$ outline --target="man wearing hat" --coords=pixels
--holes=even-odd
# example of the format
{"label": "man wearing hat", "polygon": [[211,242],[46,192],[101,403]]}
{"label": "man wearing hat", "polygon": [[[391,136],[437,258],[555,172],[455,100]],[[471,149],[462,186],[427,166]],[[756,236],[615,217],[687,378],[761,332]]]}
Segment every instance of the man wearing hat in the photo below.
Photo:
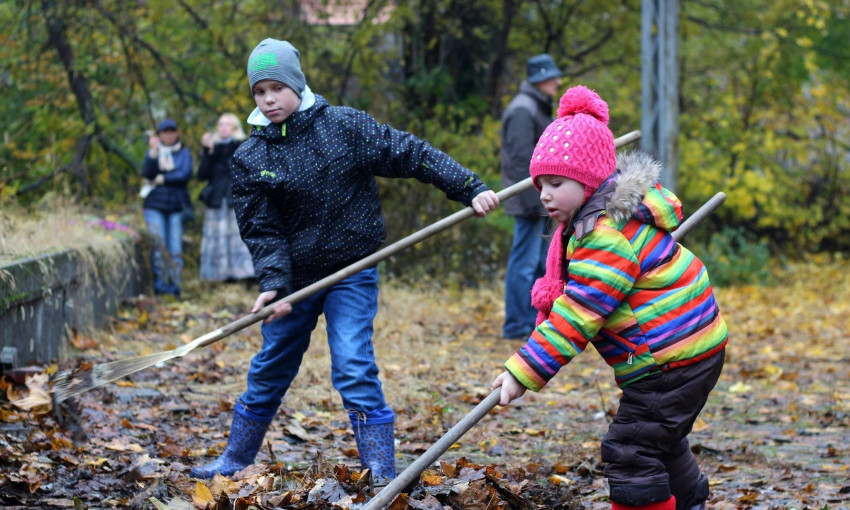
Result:
{"label": "man wearing hat", "polygon": [[[515,219],[513,240],[508,262],[505,286],[505,319],[503,327],[503,337],[507,339],[526,338],[534,330],[537,313],[531,303],[530,293],[534,281],[545,273],[545,265],[549,241],[544,236],[547,219],[536,189],[530,189],[505,203],[504,210]],[[505,188],[529,177],[529,165],[534,146],[544,130],[552,121],[552,98],[559,94],[562,73],[549,54],[542,54],[531,57],[527,62],[527,80],[521,83],[519,93],[511,100],[502,117],[501,138],[501,180]]]}

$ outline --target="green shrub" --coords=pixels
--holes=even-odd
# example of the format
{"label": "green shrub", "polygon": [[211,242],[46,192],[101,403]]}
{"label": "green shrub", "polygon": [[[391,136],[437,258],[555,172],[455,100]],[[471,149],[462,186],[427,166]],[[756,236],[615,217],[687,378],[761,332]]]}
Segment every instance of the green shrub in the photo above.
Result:
{"label": "green shrub", "polygon": [[708,241],[691,247],[692,251],[702,260],[708,270],[710,279],[714,286],[726,286],[753,283],[771,285],[776,283],[775,277],[770,267],[771,252],[767,242],[755,239],[753,235],[743,228],[725,226],[716,234],[710,237]]}

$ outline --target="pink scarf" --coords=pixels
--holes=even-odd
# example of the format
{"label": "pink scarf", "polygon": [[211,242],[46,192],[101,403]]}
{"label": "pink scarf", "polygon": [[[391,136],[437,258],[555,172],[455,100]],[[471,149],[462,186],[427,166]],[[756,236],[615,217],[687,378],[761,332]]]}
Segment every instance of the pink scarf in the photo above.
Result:
{"label": "pink scarf", "polygon": [[547,320],[555,300],[564,293],[566,283],[563,279],[565,254],[562,240],[565,224],[561,223],[554,233],[548,250],[545,275],[536,281],[531,291],[531,303],[538,310],[537,325]]}

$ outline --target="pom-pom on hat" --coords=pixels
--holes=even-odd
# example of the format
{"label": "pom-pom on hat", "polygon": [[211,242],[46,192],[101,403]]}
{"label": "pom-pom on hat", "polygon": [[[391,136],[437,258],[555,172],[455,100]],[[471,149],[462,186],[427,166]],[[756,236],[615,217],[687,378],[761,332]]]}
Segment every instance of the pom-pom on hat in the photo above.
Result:
{"label": "pom-pom on hat", "polygon": [[557,118],[545,129],[534,149],[530,164],[530,174],[536,188],[541,190],[536,177],[543,175],[557,175],[575,180],[585,185],[585,202],[616,169],[616,153],[613,135],[608,127],[609,115],[608,106],[595,91],[580,85],[568,89],[560,99]]}

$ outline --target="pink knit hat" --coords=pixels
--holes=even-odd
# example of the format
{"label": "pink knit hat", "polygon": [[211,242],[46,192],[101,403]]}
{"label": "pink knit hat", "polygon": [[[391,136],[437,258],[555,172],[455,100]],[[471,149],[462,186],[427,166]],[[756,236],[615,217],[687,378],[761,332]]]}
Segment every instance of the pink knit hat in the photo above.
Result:
{"label": "pink knit hat", "polygon": [[[616,169],[616,158],[613,134],[607,126],[609,118],[608,106],[595,92],[583,86],[576,86],[567,90],[560,99],[558,118],[549,125],[539,139],[530,163],[530,174],[536,188],[541,190],[536,177],[543,175],[556,175],[573,179],[585,185],[584,203]],[[565,227],[562,223],[553,235],[548,251],[545,275],[536,281],[531,292],[532,305],[538,310],[537,325],[546,320],[557,297],[564,294],[565,287],[564,274],[565,253],[562,238]]]}
{"label": "pink knit hat", "polygon": [[575,180],[585,185],[585,202],[615,170],[616,158],[613,134],[607,126],[609,119],[608,106],[597,93],[580,85],[569,89],[561,96],[557,117],[545,130],[538,141],[530,162],[530,173],[536,188],[540,189],[536,178],[541,175],[557,175]]}

